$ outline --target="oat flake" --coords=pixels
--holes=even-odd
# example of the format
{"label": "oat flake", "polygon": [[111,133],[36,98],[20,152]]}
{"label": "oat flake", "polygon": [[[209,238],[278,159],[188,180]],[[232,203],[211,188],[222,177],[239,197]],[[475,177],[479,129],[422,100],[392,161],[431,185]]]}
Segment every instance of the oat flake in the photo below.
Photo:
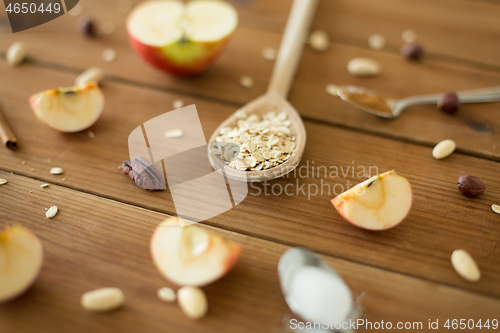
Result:
{"label": "oat flake", "polygon": [[51,207],[50,207],[46,213],[46,217],[50,219],[54,217],[58,212],[58,210],[57,206],[53,206]]}
{"label": "oat flake", "polygon": [[0,179],[0,185],[6,184],[8,181],[4,179]]}
{"label": "oat flake", "polygon": [[493,204],[491,207],[494,212],[498,214],[500,214],[500,205]]}

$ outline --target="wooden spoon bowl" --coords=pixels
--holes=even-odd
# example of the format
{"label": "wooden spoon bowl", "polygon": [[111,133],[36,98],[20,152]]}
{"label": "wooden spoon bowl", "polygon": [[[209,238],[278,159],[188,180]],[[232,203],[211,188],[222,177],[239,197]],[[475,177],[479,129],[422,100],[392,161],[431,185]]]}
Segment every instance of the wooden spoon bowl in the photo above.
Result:
{"label": "wooden spoon bowl", "polygon": [[[289,130],[296,138],[295,142],[296,146],[289,160],[274,167],[258,171],[241,171],[227,165],[223,165],[212,156],[209,145],[208,155],[210,163],[217,171],[234,180],[250,182],[264,181],[282,177],[296,168],[300,161],[305,147],[306,134],[303,122],[300,116],[293,106],[289,104],[286,100],[305,42],[307,33],[317,5],[318,0],[295,0],[292,7],[281,43],[278,55],[273,71],[267,93],[246,105],[236,112],[243,111],[249,116],[254,114],[260,117],[271,111],[278,113],[285,112],[291,123]],[[215,142],[220,133],[222,128],[227,127],[236,128],[238,119],[235,113],[223,122],[216,130],[210,139],[210,142]]]}
{"label": "wooden spoon bowl", "polygon": [[[292,105],[279,95],[274,93],[269,93],[253,101],[237,111],[244,111],[249,116],[256,113],[261,119],[264,114],[272,111],[286,113],[291,123],[289,128],[292,135],[295,136],[295,142],[296,146],[289,160],[279,165],[265,170],[257,171],[244,171],[238,170],[228,165],[224,166],[224,172],[226,176],[234,180],[250,182],[270,180],[281,177],[294,170],[300,162],[305,147],[306,139],[306,134],[303,122],[298,112],[294,109]],[[237,126],[238,119],[235,113],[225,120],[215,131],[210,139],[210,142],[215,142],[222,128],[229,127],[233,128]],[[218,171],[222,173],[222,171],[216,164],[210,152],[208,153],[209,159],[212,166]]]}

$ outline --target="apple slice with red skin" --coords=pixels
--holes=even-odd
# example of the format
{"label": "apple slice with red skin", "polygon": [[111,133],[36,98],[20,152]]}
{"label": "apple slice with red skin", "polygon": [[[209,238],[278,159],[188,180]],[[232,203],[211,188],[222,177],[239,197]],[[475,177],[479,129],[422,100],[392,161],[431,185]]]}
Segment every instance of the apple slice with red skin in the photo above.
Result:
{"label": "apple slice with red skin", "polygon": [[129,15],[127,22],[127,30],[130,42],[135,51],[147,62],[164,71],[179,76],[193,76],[205,70],[221,55],[238,24],[238,15],[233,6],[226,2],[215,0],[192,1],[187,3],[175,0],[168,1],[149,1],[139,4]]}
{"label": "apple slice with red skin", "polygon": [[30,105],[37,118],[44,124],[53,129],[63,132],[78,132],[86,129],[93,125],[99,118],[104,107],[104,96],[96,81],[78,86],[48,90],[35,94],[30,97]]}
{"label": "apple slice with red skin", "polygon": [[159,224],[154,233],[151,240],[151,252],[154,263],[163,276],[177,285],[203,286],[215,281],[225,275],[235,264],[242,250],[241,246],[234,242],[226,240],[220,236],[211,233],[195,225],[183,226],[178,217],[172,217]]}
{"label": "apple slice with red skin", "polygon": [[403,221],[409,212],[412,204],[412,190],[410,184],[405,178],[400,176],[393,170],[373,177],[357,185],[345,192],[339,195],[332,200],[332,204],[344,219],[358,227],[370,230],[383,230],[391,228],[397,225]]}
{"label": "apple slice with red skin", "polygon": [[18,225],[7,228],[0,233],[0,303],[9,301],[19,296],[27,290],[35,281],[41,269],[43,261],[43,249],[40,240],[30,231]]}

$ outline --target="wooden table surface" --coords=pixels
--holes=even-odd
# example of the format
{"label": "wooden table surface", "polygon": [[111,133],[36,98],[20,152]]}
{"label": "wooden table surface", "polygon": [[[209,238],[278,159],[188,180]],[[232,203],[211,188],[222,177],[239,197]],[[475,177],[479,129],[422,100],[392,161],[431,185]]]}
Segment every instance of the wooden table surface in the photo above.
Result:
{"label": "wooden table surface", "polygon": [[[156,224],[175,212],[169,190],[152,193],[139,188],[117,168],[128,156],[127,137],[141,123],[172,109],[172,102],[178,98],[197,107],[207,140],[215,128],[237,108],[265,92],[274,63],[261,57],[262,47],[278,47],[292,0],[232,0],[240,15],[240,24],[223,58],[201,76],[189,79],[177,79],[164,75],[142,62],[129,46],[124,26],[126,15],[118,12],[116,0],[82,0],[83,13],[100,22],[112,21],[118,25],[115,34],[87,40],[76,31],[77,18],[66,15],[37,28],[13,34],[6,24],[0,25],[0,106],[20,141],[16,152],[0,146],[0,177],[9,181],[0,188],[0,228],[18,223],[33,230],[43,242],[45,259],[40,277],[28,292],[15,301],[0,306],[0,332],[287,332],[293,317],[281,294],[276,269],[280,255],[290,247],[305,246],[321,254],[345,280],[364,309],[362,317],[373,322],[422,322],[425,332],[429,321],[439,319],[441,332],[447,319],[500,320],[500,218],[489,206],[500,203],[500,103],[464,105],[456,116],[441,114],[435,106],[411,107],[396,120],[385,120],[363,112],[325,93],[327,83],[360,85],[397,97],[500,85],[500,2],[485,0],[321,0],[312,28],[327,30],[333,43],[325,53],[317,53],[306,47],[288,99],[304,118],[308,139],[301,166],[310,171],[317,166],[356,168],[376,166],[381,173],[393,169],[411,182],[415,200],[408,218],[396,228],[381,232],[362,231],[343,220],[330,203],[334,193],[282,195],[250,195],[234,209],[202,223],[203,227],[242,244],[244,248],[240,261],[226,277],[204,288],[209,300],[209,316],[199,321],[188,320],[176,305],[162,303],[156,296],[157,288],[174,285],[160,277],[149,255],[149,241]],[[102,86],[107,102],[102,116],[91,129],[96,138],[90,138],[87,133],[61,134],[40,124],[31,111],[27,99],[35,92],[71,84],[80,72],[92,66],[102,67],[108,75]],[[83,292],[105,286],[119,286],[126,294],[126,304],[121,310],[99,315],[85,312],[78,303]],[[363,175],[349,172],[337,178],[314,173],[307,177],[291,176],[268,183],[309,188],[326,184],[332,188],[363,181]],[[450,262],[451,253],[458,248],[466,249],[476,260],[483,277],[476,284],[465,281],[454,272]],[[402,31],[412,28],[428,53],[422,63],[407,62],[398,54]],[[348,60],[360,56],[374,58],[383,66],[381,75],[366,79],[353,77],[345,70]],[[477,199],[468,199],[457,192],[456,181],[461,174],[474,174],[484,181],[488,190]],[[8,46],[17,40],[26,42],[29,60],[18,68],[9,67],[4,59]],[[458,145],[457,152],[445,160],[436,160],[431,156],[432,146],[444,139],[454,139]],[[389,45],[381,52],[369,49],[367,39],[372,33],[383,33]],[[119,58],[113,63],[102,62],[101,53],[107,46],[116,49]],[[252,75],[256,83],[250,90],[239,85],[241,75]],[[52,220],[45,219],[45,208],[56,204],[61,212]],[[49,170],[57,166],[66,170],[63,176],[50,175]],[[40,188],[41,183],[50,183],[49,188]]]}

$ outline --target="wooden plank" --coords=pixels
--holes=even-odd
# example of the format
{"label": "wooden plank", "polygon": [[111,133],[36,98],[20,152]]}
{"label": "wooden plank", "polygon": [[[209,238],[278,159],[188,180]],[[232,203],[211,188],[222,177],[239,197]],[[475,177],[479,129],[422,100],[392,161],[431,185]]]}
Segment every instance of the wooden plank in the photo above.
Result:
{"label": "wooden plank", "polygon": [[[394,53],[373,51],[365,47],[345,45],[334,43],[327,52],[319,54],[306,47],[289,99],[303,116],[369,132],[403,139],[431,146],[443,139],[449,138],[461,141],[459,151],[500,161],[500,118],[496,116],[498,103],[464,105],[459,115],[452,117],[442,114],[433,106],[421,106],[409,108],[398,120],[389,121],[366,114],[345,103],[326,94],[325,87],[327,83],[352,84],[366,87],[396,98],[420,94],[469,89],[498,85],[500,72],[472,68],[462,65],[454,65],[431,58],[417,64],[409,63]],[[19,39],[27,42],[30,57],[36,60],[36,64],[44,66],[62,66],[75,74],[91,66],[99,66],[116,79],[135,82],[145,86],[185,93],[213,100],[229,102],[236,106],[240,106],[265,92],[272,68],[273,63],[262,58],[260,54],[262,48],[266,46],[278,47],[281,34],[243,27],[238,29],[227,52],[213,68],[199,77],[188,79],[176,79],[158,72],[142,62],[134,53],[128,43],[123,24],[125,17],[108,4],[93,3],[85,6],[87,13],[103,21],[121,22],[115,35],[93,40],[86,39],[79,35],[75,28],[77,19],[67,15],[35,29],[15,34],[4,34],[0,41],[0,51],[4,52],[13,41]],[[381,63],[383,70],[381,75],[375,78],[364,79],[352,77],[346,70],[347,61],[358,56],[371,57]],[[118,51],[118,60],[110,64],[101,60],[101,52],[109,45]],[[251,73],[256,85],[249,90],[238,83],[240,77]],[[44,33],[42,39],[36,29],[51,31],[56,33]],[[63,84],[71,85],[72,78]],[[323,8],[321,13],[332,8]]]}
{"label": "wooden plank", "polygon": [[[498,240],[500,229],[499,218],[489,207],[500,199],[500,185],[498,181],[499,163],[457,153],[441,162],[432,158],[430,148],[328,126],[306,122],[308,141],[302,162],[295,175],[251,187],[249,196],[238,207],[207,221],[212,225],[295,246],[306,246],[320,252],[386,269],[483,292],[494,296],[500,296],[500,254]],[[85,132],[74,134],[63,134],[53,131],[38,123],[29,109],[27,101],[30,94],[43,89],[57,86],[72,79],[70,74],[25,65],[17,69],[2,68],[4,75],[0,78],[1,98],[4,113],[19,138],[19,147],[17,151],[4,150],[0,159],[0,168],[6,170],[163,212],[173,214],[175,210],[169,190],[157,193],[141,190],[117,168],[128,156],[127,138],[130,132],[145,121],[170,110],[169,106],[174,99],[181,98],[188,104],[196,103],[206,138],[235,109],[229,106],[192,98],[109,81],[104,83],[103,90],[106,96],[106,107],[101,118],[91,129],[96,137],[92,140]],[[330,204],[330,199],[348,187],[365,179],[358,171],[374,165],[379,172],[395,169],[412,183],[415,196],[413,209],[405,222],[392,230],[376,233],[364,231],[353,227],[341,218]],[[456,275],[450,264],[450,255],[456,248],[465,248],[476,258],[483,272],[483,279],[477,284],[466,283]],[[473,200],[463,197],[456,189],[455,180],[462,174],[473,174],[481,178],[488,187],[487,193]],[[64,176],[49,175],[49,169],[56,166],[66,169]],[[271,186],[275,186],[275,193],[286,186],[290,195],[270,196]],[[312,195],[308,197],[308,187]]]}
{"label": "wooden plank", "polygon": [[[163,286],[176,287],[162,278],[153,265],[149,252],[149,240],[155,227],[165,215],[79,192],[51,184],[48,188],[40,188],[40,181],[0,172],[0,177],[10,181],[0,188],[0,198],[3,204],[0,210],[0,228],[18,223],[33,230],[40,238],[44,247],[44,265],[40,276],[31,289],[17,300],[0,306],[0,324],[3,332],[107,332],[111,330],[125,332],[149,331],[154,332],[263,332],[288,331],[293,316],[288,309],[280,291],[276,268],[280,255],[289,248],[283,245],[207,226],[202,227],[242,244],[244,248],[241,258],[231,273],[217,282],[204,288],[209,301],[209,312],[207,317],[199,321],[192,321],[183,316],[177,305],[162,303],[155,295],[157,289]],[[500,310],[500,300],[464,291],[460,289],[401,275],[335,258],[323,256],[343,277],[364,309],[362,317],[373,322],[422,322],[425,328],[429,320],[437,319],[442,327],[447,319],[460,318],[483,320],[496,318]],[[79,305],[81,293],[104,286],[115,286],[121,288],[127,297],[124,308],[110,313],[97,315],[85,312]],[[49,221],[44,217],[44,208],[56,204],[60,210],[57,216]],[[360,332],[376,330],[359,329]]]}

